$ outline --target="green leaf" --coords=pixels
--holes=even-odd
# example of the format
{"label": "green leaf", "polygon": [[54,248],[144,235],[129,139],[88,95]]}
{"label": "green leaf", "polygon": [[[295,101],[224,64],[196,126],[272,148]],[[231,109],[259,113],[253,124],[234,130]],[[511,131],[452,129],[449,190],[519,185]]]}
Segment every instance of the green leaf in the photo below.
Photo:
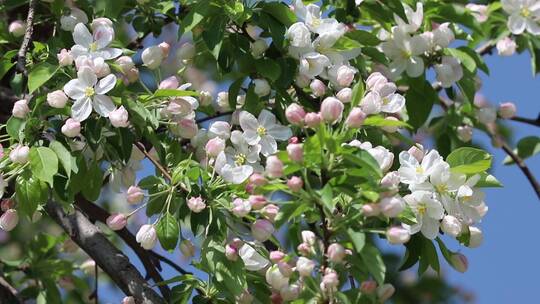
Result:
{"label": "green leaf", "polygon": [[320,192],[320,197],[323,203],[328,210],[333,211],[333,210],[335,206],[333,198],[334,198],[333,191],[331,185],[327,183]]}
{"label": "green leaf", "polygon": [[428,119],[434,105],[439,99],[438,95],[429,82],[428,82],[423,78],[416,78],[410,79],[409,88],[405,95],[407,112],[409,113],[409,118],[408,122],[415,130],[421,127]]}
{"label": "green leaf", "polygon": [[165,213],[161,218],[156,226],[156,231],[160,242],[162,246],[165,250],[172,250],[176,247],[180,234],[179,225],[175,217],[174,217],[169,213]]}
{"label": "green leaf", "polygon": [[479,188],[488,187],[503,187],[503,184],[499,181],[492,175],[485,173],[481,173],[480,175],[481,177],[479,181],[475,184],[475,187],[481,187]]}
{"label": "green leaf", "polygon": [[3,58],[1,59],[0,60],[0,79],[2,79],[7,72],[15,65],[15,62],[13,62],[9,59]]}
{"label": "green leaf", "polygon": [[260,75],[273,81],[275,81],[280,77],[281,73],[281,69],[279,65],[275,60],[264,58],[255,61],[255,66],[257,71]]}
{"label": "green leaf", "polygon": [[181,90],[175,89],[159,89],[157,90],[156,90],[153,96],[156,97],[172,97],[191,96],[198,96],[198,93],[194,91]]}
{"label": "green leaf", "polygon": [[332,49],[340,51],[346,51],[356,49],[361,47],[361,44],[357,41],[350,38],[346,36],[342,36],[332,47]]}
{"label": "green leaf", "polygon": [[274,2],[270,2],[268,3],[264,3],[264,7],[263,10],[268,13],[273,17],[283,24],[288,27],[296,22],[296,16],[291,10],[288,6],[282,3]]}
{"label": "green leaf", "polygon": [[[530,136],[522,138],[517,144],[517,148],[513,152],[518,155],[522,160],[533,156],[540,152],[540,137],[536,136]],[[506,165],[514,164],[514,162],[510,156],[508,156],[504,159],[503,163]]]}
{"label": "green leaf", "polygon": [[384,283],[386,268],[383,260],[379,250],[374,246],[370,244],[365,244],[360,254],[362,259],[368,270],[379,285],[385,284]]}
{"label": "green leaf", "polygon": [[29,157],[30,167],[34,176],[52,186],[53,184],[53,176],[57,173],[58,169],[58,159],[55,152],[49,148],[45,147],[32,147],[30,150]]}
{"label": "green leaf", "polygon": [[489,169],[491,165],[492,157],[489,153],[479,149],[468,147],[463,147],[451,152],[448,156],[446,161],[448,162],[453,172],[468,174],[472,174],[479,173],[483,172]]}
{"label": "green leaf", "polygon": [[440,271],[440,266],[436,249],[431,240],[427,239],[424,239],[423,242],[422,255],[421,259],[423,259],[427,260],[427,264],[429,264],[433,270],[435,270],[438,274]]}
{"label": "green leaf", "polygon": [[367,117],[364,122],[365,127],[366,126],[373,126],[378,127],[391,126],[404,127],[411,128],[411,126],[407,123],[402,121],[396,120],[389,120],[384,118],[384,117],[377,115],[373,115],[368,117]]}
{"label": "green leaf", "polygon": [[358,105],[364,95],[365,90],[363,81],[358,81],[354,86],[352,92],[352,94],[351,103],[353,107]]}
{"label": "green leaf", "polygon": [[94,201],[98,199],[103,185],[103,174],[100,168],[98,163],[92,162],[89,167],[85,174],[83,172],[83,179],[85,183],[81,190],[84,197],[90,201]]}
{"label": "green leaf", "polygon": [[31,218],[36,210],[39,204],[46,202],[48,195],[48,188],[45,183],[34,177],[27,178],[22,175],[17,177],[15,187],[15,197],[18,204],[18,210],[24,214]]}
{"label": "green leaf", "polygon": [[347,228],[347,233],[353,244],[355,249],[357,250],[355,251],[361,253],[366,243],[365,242],[366,237],[364,233],[355,231],[351,228],[349,228],[348,230]]}
{"label": "green leaf", "polygon": [[53,141],[49,146],[56,154],[66,173],[68,177],[69,178],[71,174],[73,161],[71,153],[59,142],[57,141]]}
{"label": "green leaf", "polygon": [[14,139],[18,139],[18,141],[22,141],[24,138],[24,132],[25,121],[21,119],[12,116],[8,119],[6,129],[9,136]]}
{"label": "green leaf", "polygon": [[456,58],[460,61],[463,67],[472,74],[476,73],[476,63],[475,59],[471,57],[468,53],[460,49],[448,48],[447,48],[443,50],[446,54]]}
{"label": "green leaf", "polygon": [[375,46],[379,45],[381,41],[373,34],[367,31],[361,30],[356,30],[345,33],[347,34],[344,35],[354,40],[365,46]]}
{"label": "green leaf", "polygon": [[44,62],[35,66],[30,72],[28,78],[28,85],[29,93],[34,92],[38,88],[45,84],[56,72],[59,68],[57,66]]}

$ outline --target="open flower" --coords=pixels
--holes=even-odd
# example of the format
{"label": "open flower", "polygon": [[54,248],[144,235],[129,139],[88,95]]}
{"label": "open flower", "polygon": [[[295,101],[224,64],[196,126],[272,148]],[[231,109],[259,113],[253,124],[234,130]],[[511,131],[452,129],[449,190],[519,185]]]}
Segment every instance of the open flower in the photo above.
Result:
{"label": "open flower", "polygon": [[277,151],[277,144],[276,140],[284,141],[288,139],[292,136],[292,132],[290,128],[276,123],[276,118],[272,113],[267,110],[262,110],[257,120],[251,113],[244,111],[240,113],[239,121],[244,132],[243,136],[249,145],[261,144],[261,153],[266,156],[273,154]]}
{"label": "open flower", "polygon": [[422,183],[427,180],[432,173],[437,164],[443,161],[442,158],[436,150],[432,150],[424,156],[421,162],[420,162],[412,155],[408,152],[404,151],[400,153],[399,158],[401,166],[398,171],[400,175],[401,181],[403,183],[411,185],[412,184],[418,184]]}
{"label": "open flower", "polygon": [[538,23],[540,16],[540,2],[532,0],[503,0],[501,1],[504,12],[505,10],[510,15],[507,22],[507,26],[512,33],[516,35],[522,34],[525,30],[534,35],[540,35],[540,27]]}
{"label": "open flower", "polygon": [[100,57],[106,60],[115,58],[121,55],[122,51],[117,48],[109,48],[108,46],[114,38],[114,33],[109,26],[98,26],[94,31],[94,35],[91,34],[86,26],[82,23],[78,23],[75,27],[73,33],[73,37],[75,44],[71,49],[71,54],[76,58],[80,56],[88,56],[93,58]]}
{"label": "open flower", "polygon": [[216,172],[222,176],[225,181],[237,184],[244,182],[254,171],[262,171],[262,167],[259,163],[259,154],[261,150],[261,146],[257,144],[252,146],[248,145],[240,131],[236,130],[231,133],[231,142],[233,143],[233,147],[227,147],[224,152],[222,152],[217,156],[215,166]]}
{"label": "open flower", "polygon": [[414,33],[419,29],[422,24],[423,18],[423,5],[421,1],[416,4],[416,12],[412,8],[405,4],[403,6],[406,17],[408,22],[404,21],[402,18],[395,14],[394,13],[394,18],[398,26],[403,28],[406,32],[410,33]]}
{"label": "open flower", "polygon": [[426,39],[419,35],[411,36],[402,28],[398,27],[394,27],[392,31],[392,38],[381,45],[383,52],[392,60],[389,67],[392,74],[396,76],[405,71],[411,77],[419,77],[424,71],[424,62],[422,57],[420,57],[428,48],[428,43]]}
{"label": "open flower", "polygon": [[75,100],[75,101],[72,107],[72,117],[80,122],[84,121],[92,113],[92,107],[100,116],[108,117],[110,112],[114,111],[116,107],[109,96],[103,95],[112,90],[116,83],[116,76],[112,74],[109,74],[98,82],[96,74],[89,67],[82,67],[77,74],[78,78],[69,81],[64,87],[64,91],[70,98]]}
{"label": "open flower", "polygon": [[425,237],[432,240],[435,239],[439,232],[440,220],[444,215],[444,210],[442,204],[434,198],[431,192],[425,191],[416,191],[411,194],[405,196],[404,199],[416,215],[417,223],[410,226],[405,225],[403,226],[409,228],[411,234],[414,234],[420,231]]}

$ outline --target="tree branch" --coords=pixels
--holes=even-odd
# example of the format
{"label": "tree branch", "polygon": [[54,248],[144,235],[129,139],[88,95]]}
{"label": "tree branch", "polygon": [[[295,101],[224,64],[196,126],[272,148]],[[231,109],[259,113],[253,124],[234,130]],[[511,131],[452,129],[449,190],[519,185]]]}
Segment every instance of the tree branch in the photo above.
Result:
{"label": "tree branch", "polygon": [[166,169],[151,155],[147,152],[145,147],[142,143],[138,142],[135,143],[135,144],[138,149],[151,161],[154,165],[168,180],[172,181],[172,177]]}
{"label": "tree branch", "polygon": [[0,303],[5,303],[2,301],[6,301],[6,303],[15,303],[13,304],[23,303],[21,299],[18,294],[18,291],[6,281],[2,274],[0,272]]}
{"label": "tree branch", "polygon": [[539,183],[528,167],[524,162],[518,155],[514,153],[512,149],[507,143],[503,141],[502,143],[502,147],[501,147],[506,154],[514,161],[524,174],[529,181],[531,185],[535,191],[539,199],[540,199],[540,185]]}
{"label": "tree branch", "polygon": [[26,30],[23,39],[22,43],[18,52],[16,68],[21,73],[27,74],[26,65],[26,55],[30,42],[32,38],[33,30],[33,25],[35,6],[36,0],[29,0],[29,8],[26,23]]}
{"label": "tree branch", "polygon": [[137,303],[165,303],[164,299],[157,294],[134,266],[129,261],[128,257],[116,248],[99,230],[96,226],[92,224],[84,214],[77,210],[70,214],[66,213],[62,206],[50,200],[45,206],[45,210],[54,221],[63,228],[76,244],[92,257],[102,270],[107,273],[119,288],[127,295],[133,296]]}
{"label": "tree branch", "polygon": [[533,119],[516,116],[515,116],[509,119],[511,120],[524,123],[529,124],[533,126],[540,127],[540,114],[537,119]]}

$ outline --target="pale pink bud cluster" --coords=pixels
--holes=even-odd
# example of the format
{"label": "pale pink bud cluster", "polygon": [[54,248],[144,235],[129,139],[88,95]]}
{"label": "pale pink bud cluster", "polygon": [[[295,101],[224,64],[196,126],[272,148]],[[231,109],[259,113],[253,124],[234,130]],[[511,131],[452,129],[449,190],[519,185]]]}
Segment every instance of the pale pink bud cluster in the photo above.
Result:
{"label": "pale pink bud cluster", "polygon": [[320,284],[320,287],[322,291],[327,293],[331,293],[337,290],[337,288],[339,285],[339,277],[336,272],[332,269],[330,268],[325,268],[325,273]]}
{"label": "pale pink bud cluster", "polygon": [[369,217],[378,216],[380,213],[380,209],[378,204],[373,204],[373,203],[371,204],[367,204],[363,205],[361,209],[364,216]]}
{"label": "pale pink bud cluster", "polygon": [[26,116],[30,111],[30,109],[28,105],[28,101],[26,99],[22,99],[17,101],[16,101],[13,106],[12,113],[13,116],[17,118],[21,118],[22,119],[26,117]]}
{"label": "pale pink bud cluster", "polygon": [[139,230],[136,235],[136,240],[144,249],[149,250],[153,248],[156,245],[157,241],[157,233],[155,228],[154,225],[146,224],[142,226],[141,226]]}
{"label": "pale pink bud cluster", "polygon": [[330,261],[336,263],[340,263],[343,261],[347,254],[345,249],[341,244],[337,243],[333,243],[328,246],[327,251],[327,256],[329,260]]}
{"label": "pale pink bud cluster", "polygon": [[410,234],[408,230],[402,227],[397,226],[389,228],[386,232],[386,235],[387,239],[390,244],[402,244],[407,243],[410,239]]}
{"label": "pale pink bud cluster", "polygon": [[325,95],[326,91],[326,86],[322,81],[318,79],[314,79],[310,84],[310,87],[313,93],[316,97],[321,97]]}
{"label": "pale pink bud cluster", "polygon": [[232,261],[236,261],[238,258],[238,251],[242,245],[242,241],[239,239],[235,238],[230,243],[226,245],[225,250],[225,255],[228,260]]}
{"label": "pale pink bud cluster", "polygon": [[382,214],[388,217],[396,217],[404,210],[406,206],[405,202],[402,197],[398,196],[394,196],[390,197],[383,197],[379,203],[380,210]]}
{"label": "pale pink bud cluster", "polygon": [[270,221],[263,219],[259,219],[254,222],[251,226],[251,231],[253,238],[257,240],[258,241],[263,242],[267,240],[271,237],[275,230],[274,226],[273,225]]}
{"label": "pale pink bud cluster", "polygon": [[267,203],[267,199],[262,195],[250,195],[248,199],[249,202],[251,206],[254,210],[258,210],[263,208]]}
{"label": "pale pink bud cluster", "polygon": [[205,150],[208,156],[211,157],[217,157],[220,153],[224,151],[226,145],[225,140],[219,137],[216,137],[211,139],[207,142],[205,146]]}
{"label": "pale pink bud cluster", "polygon": [[128,122],[129,115],[127,111],[124,107],[125,106],[120,106],[120,107],[116,109],[109,113],[109,117],[108,117],[112,125],[117,128],[124,128],[129,126],[129,120]]}
{"label": "pale pink bud cluster", "polygon": [[116,230],[120,230],[124,228],[127,224],[127,218],[124,214],[118,213],[114,213],[116,214],[112,214],[106,219],[106,223],[109,228],[116,231]]}
{"label": "pale pink bud cluster", "polygon": [[462,226],[461,222],[455,217],[451,215],[446,215],[441,222],[441,229],[444,233],[449,235],[453,237],[456,237],[461,234]]}
{"label": "pale pink bud cluster", "polygon": [[17,211],[14,209],[7,209],[0,217],[0,229],[4,230],[5,231],[10,231],[14,229],[18,223],[19,219]]}
{"label": "pale pink bud cluster", "polygon": [[47,94],[47,102],[51,107],[56,108],[64,108],[68,100],[68,98],[65,93],[61,90],[57,90]]}
{"label": "pale pink bud cluster", "polygon": [[11,22],[8,27],[8,32],[14,36],[15,37],[20,37],[24,35],[26,30],[26,23],[21,20],[16,20],[12,22]]}
{"label": "pale pink bud cluster", "polygon": [[28,146],[17,144],[10,152],[9,156],[10,160],[14,163],[24,164],[28,162],[29,155],[30,149]]}
{"label": "pale pink bud cluster", "polygon": [[301,126],[304,124],[304,120],[306,115],[304,108],[296,103],[292,103],[286,108],[285,115],[289,123],[290,123],[294,125]]}
{"label": "pale pink bud cluster", "polygon": [[302,278],[303,277],[310,277],[315,267],[315,262],[305,257],[299,257],[296,263],[296,269]]}
{"label": "pale pink bud cluster", "polygon": [[295,162],[300,163],[303,161],[303,153],[304,153],[303,149],[303,145],[298,143],[292,143],[288,145],[286,149],[290,160]]}
{"label": "pale pink bud cluster", "polygon": [[249,201],[240,198],[236,198],[233,202],[233,206],[232,210],[231,210],[233,214],[239,217],[243,217],[247,215],[251,210],[251,205]]}
{"label": "pale pink bud cluster", "polygon": [[515,104],[511,102],[508,102],[500,104],[498,111],[499,116],[504,119],[510,119],[515,116],[517,110]]}
{"label": "pale pink bud cluster", "polygon": [[321,124],[322,120],[321,114],[319,113],[309,112],[311,113],[307,113],[304,118],[305,125],[310,128],[316,128]]}
{"label": "pale pink bud cluster", "polygon": [[188,199],[187,204],[188,208],[193,212],[195,213],[199,213],[206,208],[206,206],[205,202],[200,195],[196,197],[192,197]]}
{"label": "pale pink bud cluster", "polygon": [[303,187],[304,184],[301,178],[297,176],[293,176],[287,181],[287,185],[292,192],[296,192],[300,191]]}
{"label": "pale pink bud cluster", "polygon": [[348,103],[351,101],[352,97],[352,89],[350,88],[342,88],[336,95],[336,96],[340,101],[344,103]]}
{"label": "pale pink bud cluster", "polygon": [[263,207],[261,211],[261,215],[265,217],[267,219],[272,222],[274,222],[276,217],[279,212],[279,208],[277,205],[273,204],[267,204],[267,205]]}
{"label": "pale pink bud cluster", "polygon": [[68,137],[75,137],[79,135],[81,131],[81,126],[80,122],[72,118],[68,118],[65,122],[61,129],[62,134],[63,134]]}
{"label": "pale pink bud cluster", "polygon": [[337,82],[340,86],[344,87],[348,87],[352,82],[356,73],[356,69],[350,66],[346,65],[342,65],[337,71],[337,77],[336,75]]}
{"label": "pale pink bud cluster", "polygon": [[326,97],[321,104],[320,113],[321,116],[324,121],[332,124],[338,122],[341,118],[343,113],[344,107],[343,103],[335,97]]}
{"label": "pale pink bud cluster", "polygon": [[265,170],[267,175],[272,178],[278,178],[282,176],[283,174],[284,164],[277,156],[273,155],[267,158],[266,162],[266,166]]}
{"label": "pale pink bud cluster", "polygon": [[173,75],[163,80],[159,83],[158,89],[177,89],[179,86],[179,82],[177,77]]}
{"label": "pale pink bud cluster", "polygon": [[356,107],[352,108],[346,120],[346,125],[350,128],[358,128],[362,126],[367,116],[367,114],[363,112],[361,108],[359,107]]}
{"label": "pale pink bud cluster", "polygon": [[127,56],[122,56],[115,60],[115,64],[119,65],[120,69],[122,70],[123,76],[122,78],[125,84],[133,83],[134,82],[138,80],[139,76],[139,70],[136,68],[134,63],[131,57]]}
{"label": "pale pink bud cluster", "polygon": [[142,189],[137,186],[130,186],[127,191],[127,195],[126,198],[128,203],[131,204],[136,204],[142,201],[144,197],[144,193]]}
{"label": "pale pink bud cluster", "polygon": [[453,268],[462,273],[466,272],[468,268],[468,260],[466,256],[460,253],[453,253],[450,258],[450,263]]}
{"label": "pale pink bud cluster", "polygon": [[509,37],[505,37],[497,42],[496,45],[497,50],[499,55],[502,56],[511,56],[516,52],[517,46],[517,45],[514,40],[513,40]]}

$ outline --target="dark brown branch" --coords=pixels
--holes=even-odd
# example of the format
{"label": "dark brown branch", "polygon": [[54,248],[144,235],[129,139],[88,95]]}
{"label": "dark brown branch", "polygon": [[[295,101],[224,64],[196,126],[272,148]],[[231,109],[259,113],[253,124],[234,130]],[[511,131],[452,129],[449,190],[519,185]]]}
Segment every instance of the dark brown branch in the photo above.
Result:
{"label": "dark brown branch", "polygon": [[[149,277],[156,283],[162,282],[163,278],[157,270],[158,265],[151,259],[150,252],[141,247],[139,243],[137,242],[135,236],[126,228],[115,231],[118,236],[133,250],[140,260],[144,267]],[[106,223],[106,219],[110,216],[109,212],[94,203],[88,201],[81,197],[76,198],[75,205],[91,219],[89,220]],[[170,295],[170,289],[166,286],[159,286],[161,292],[167,299]]]}
{"label": "dark brown branch", "polygon": [[540,127],[540,114],[537,119],[533,119],[516,116],[515,116],[509,119],[511,120],[528,124],[538,127]]}
{"label": "dark brown branch", "polygon": [[502,142],[502,147],[501,147],[504,151],[517,165],[524,174],[529,181],[531,185],[535,191],[539,199],[540,199],[540,185],[539,183],[528,167],[520,157],[516,154],[514,152],[509,146],[506,142]]}
{"label": "dark brown branch", "polygon": [[172,181],[172,177],[169,173],[153,156],[148,153],[144,145],[145,144],[139,143],[141,142],[136,142],[135,145],[154,165],[169,181]]}
{"label": "dark brown branch", "polygon": [[56,223],[61,226],[77,245],[82,248],[115,283],[126,295],[133,296],[137,303],[165,303],[165,300],[157,294],[134,266],[130,263],[129,258],[115,247],[83,213],[76,209],[73,213],[69,214],[65,212],[62,206],[54,202],[50,201],[45,205],[45,210]]}
{"label": "dark brown branch", "polygon": [[148,252],[154,257],[159,260],[165,263],[180,273],[185,275],[186,274],[192,274],[191,272],[187,271],[178,265],[173,261],[164,256],[161,255],[153,251]]}
{"label": "dark brown branch", "polygon": [[26,54],[31,41],[34,28],[33,29],[34,22],[33,24],[35,7],[36,0],[29,0],[29,8],[26,23],[26,30],[23,39],[22,43],[18,52],[16,70],[26,75],[27,74],[26,65]]}
{"label": "dark brown branch", "polygon": [[23,303],[19,296],[18,297],[18,292],[14,287],[9,284],[1,274],[0,277],[0,303],[4,303],[3,301],[5,301],[5,303],[14,303],[14,304]]}

